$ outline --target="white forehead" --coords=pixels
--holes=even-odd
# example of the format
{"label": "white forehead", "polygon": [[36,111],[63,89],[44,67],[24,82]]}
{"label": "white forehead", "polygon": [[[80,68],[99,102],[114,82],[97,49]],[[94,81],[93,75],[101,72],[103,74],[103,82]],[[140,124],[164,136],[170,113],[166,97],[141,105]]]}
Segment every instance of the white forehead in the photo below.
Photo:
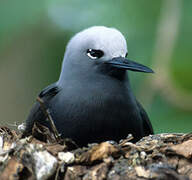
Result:
{"label": "white forehead", "polygon": [[110,28],[102,26],[93,26],[78,33],[71,39],[69,43],[67,48],[68,50],[70,49],[81,50],[92,49],[103,50],[107,58],[122,56],[126,56],[125,55],[127,52],[127,46],[126,41],[124,37],[121,32],[114,28]]}

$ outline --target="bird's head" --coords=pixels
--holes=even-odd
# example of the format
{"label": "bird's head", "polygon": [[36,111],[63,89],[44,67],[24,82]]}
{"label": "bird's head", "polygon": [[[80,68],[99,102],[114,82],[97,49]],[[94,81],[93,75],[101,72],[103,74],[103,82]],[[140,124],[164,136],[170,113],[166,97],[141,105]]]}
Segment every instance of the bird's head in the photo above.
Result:
{"label": "bird's head", "polygon": [[[110,28],[102,26],[93,26],[78,33],[70,40],[67,46],[63,64],[63,72],[65,69],[69,69],[75,65],[77,65],[86,68],[91,66],[93,69],[95,65],[96,66],[103,64],[112,68],[124,71],[127,70],[150,73],[153,72],[150,68],[136,62],[130,60],[126,58],[128,54],[127,46],[126,41],[124,37],[121,32],[114,28]],[[68,67],[67,65],[73,65]]]}

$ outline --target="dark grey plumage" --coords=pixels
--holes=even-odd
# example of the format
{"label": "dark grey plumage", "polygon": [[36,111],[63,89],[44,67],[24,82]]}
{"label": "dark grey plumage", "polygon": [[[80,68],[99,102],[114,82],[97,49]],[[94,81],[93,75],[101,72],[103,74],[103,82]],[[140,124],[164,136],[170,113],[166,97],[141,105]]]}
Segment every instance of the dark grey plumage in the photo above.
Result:
{"label": "dark grey plumage", "polygon": [[[135,142],[144,136],[154,133],[148,117],[145,111],[137,101],[131,90],[126,70],[140,71],[145,72],[152,72],[149,68],[124,58],[127,52],[126,41],[120,32],[112,28],[100,27],[93,27],[79,33],[69,42],[64,59],[62,70],[59,81],[49,86],[40,93],[39,95],[44,101],[47,107],[50,111],[58,131],[62,134],[63,137],[71,138],[80,146],[93,142],[99,142],[107,140],[119,140],[126,137],[129,133],[133,133]],[[44,114],[41,109],[38,101],[33,107],[26,121],[26,129],[25,134],[30,133],[34,122],[37,121],[49,127]],[[94,55],[91,50],[96,50]]]}

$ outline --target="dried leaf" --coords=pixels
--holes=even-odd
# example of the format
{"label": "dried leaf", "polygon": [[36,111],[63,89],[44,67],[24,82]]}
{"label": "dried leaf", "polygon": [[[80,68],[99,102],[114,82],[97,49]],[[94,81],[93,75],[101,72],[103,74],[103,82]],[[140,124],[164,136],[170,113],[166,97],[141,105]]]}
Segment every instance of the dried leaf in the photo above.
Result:
{"label": "dried leaf", "polygon": [[39,140],[44,142],[47,143],[57,143],[57,142],[53,134],[49,129],[49,128],[44,126],[37,122],[35,122],[32,130],[32,136]]}
{"label": "dried leaf", "polygon": [[103,142],[103,143],[93,146],[90,150],[82,154],[80,158],[80,162],[82,163],[86,163],[91,164],[96,161],[100,161],[110,156],[117,155],[119,151],[119,149],[113,145],[107,142]]}
{"label": "dried leaf", "polygon": [[62,161],[67,164],[70,164],[74,162],[75,161],[75,157],[73,153],[69,152],[59,152],[58,155],[58,159]]}
{"label": "dried leaf", "polygon": [[23,169],[24,168],[22,164],[20,162],[19,163],[15,157],[12,157],[8,162],[7,166],[6,167],[0,176],[0,179],[5,180],[12,180],[19,179],[19,174]]}
{"label": "dried leaf", "polygon": [[68,148],[64,145],[56,144],[50,144],[45,146],[48,152],[50,152],[52,155],[57,156],[59,152],[62,152],[66,150]]}
{"label": "dried leaf", "polygon": [[192,156],[192,140],[190,140],[183,142],[183,143],[171,146],[170,149],[176,153],[176,154],[181,155],[188,159],[190,159]]}
{"label": "dried leaf", "polygon": [[140,166],[136,166],[135,169],[136,172],[138,177],[140,177],[149,178],[150,176],[150,171],[145,169],[144,167]]}
{"label": "dried leaf", "polygon": [[89,174],[88,172],[83,178],[83,180],[103,180],[107,179],[108,165],[106,163],[102,163],[102,164],[97,165],[92,168],[90,172],[89,170]]}
{"label": "dried leaf", "polygon": [[87,173],[88,169],[86,166],[75,165],[71,167],[68,167],[65,174],[65,178],[63,179],[68,180],[82,180],[82,177]]}

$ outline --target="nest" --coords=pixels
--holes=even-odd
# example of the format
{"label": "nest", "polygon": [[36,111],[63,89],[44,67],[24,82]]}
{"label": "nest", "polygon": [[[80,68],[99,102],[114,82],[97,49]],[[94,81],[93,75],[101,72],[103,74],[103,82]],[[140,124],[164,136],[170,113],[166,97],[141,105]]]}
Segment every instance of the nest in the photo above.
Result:
{"label": "nest", "polygon": [[49,179],[81,180],[102,180],[106,179],[115,180],[125,179],[136,180],[152,179],[163,180],[177,180],[192,179],[192,134],[165,134],[151,135],[143,138],[135,144],[131,142],[132,136],[130,135],[125,139],[120,141],[119,143],[112,141],[103,142],[99,144],[90,144],[86,147],[80,148],[70,139],[59,139],[47,128],[39,124],[35,124],[33,128],[32,135],[22,139],[22,133],[19,133],[6,127],[0,127],[0,179],[4,180],[9,179],[29,180],[36,179],[40,180]]}

